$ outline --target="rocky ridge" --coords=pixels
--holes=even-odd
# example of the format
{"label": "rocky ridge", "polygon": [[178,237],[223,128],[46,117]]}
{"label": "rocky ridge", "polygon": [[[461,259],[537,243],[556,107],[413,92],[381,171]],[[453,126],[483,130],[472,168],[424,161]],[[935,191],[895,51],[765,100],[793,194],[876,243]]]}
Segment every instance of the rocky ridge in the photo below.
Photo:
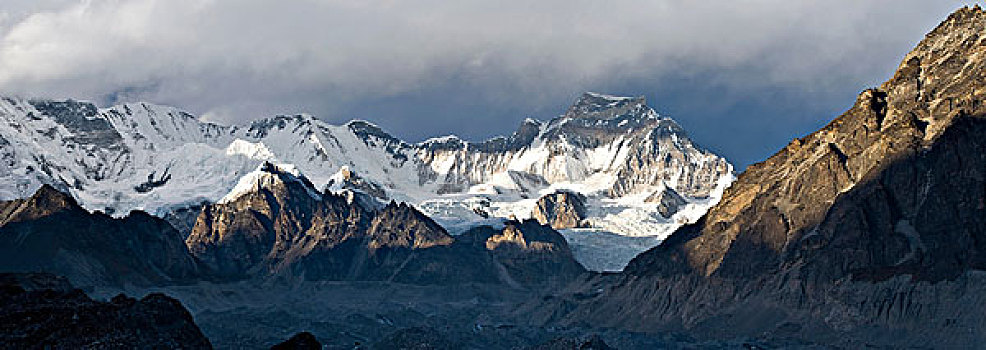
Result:
{"label": "rocky ridge", "polygon": [[982,194],[977,188],[984,165],[977,151],[982,145],[977,139],[984,114],[982,84],[986,63],[979,54],[986,50],[983,37],[986,19],[980,8],[967,8],[954,13],[908,54],[892,78],[880,87],[862,92],[853,107],[821,130],[794,141],[777,154],[749,168],[727,191],[725,199],[708,213],[700,223],[686,227],[652,253],[643,254],[630,272],[687,270],[703,275],[748,277],[789,266],[800,266],[818,258],[842,255],[843,262],[813,265],[805,271],[816,272],[826,264],[836,269],[824,275],[833,279],[847,274],[866,275],[864,270],[899,269],[899,273],[915,273],[911,268],[936,270],[920,277],[935,280],[951,277],[941,274],[978,266],[974,256],[961,257],[958,267],[934,267],[952,254],[977,254],[973,242],[984,227],[974,214],[982,210],[977,203]]}
{"label": "rocky ridge", "polygon": [[[186,243],[194,255],[214,271],[231,278],[256,277],[299,277],[309,280],[360,280],[391,281],[416,284],[442,284],[468,282],[497,283],[532,285],[551,280],[563,281],[585,271],[573,258],[564,240],[557,232],[533,222],[507,223],[500,229],[485,227],[481,230],[453,237],[434,221],[409,204],[392,202],[379,210],[351,204],[345,197],[331,193],[320,193],[302,174],[289,172],[277,165],[265,163],[236,187],[245,192],[232,192],[224,201],[204,207]],[[499,254],[508,247],[517,245],[522,249],[511,254]],[[566,268],[556,269],[556,265],[537,265],[542,261],[553,261]]]}
{"label": "rocky ridge", "polygon": [[153,285],[189,282],[208,275],[189,253],[180,234],[165,221],[136,210],[123,218],[117,219],[101,213],[90,213],[78,205],[71,196],[46,185],[29,198],[10,201],[0,201],[0,270],[7,272],[26,272],[45,271],[69,277],[73,282],[82,286],[135,284],[140,285]]}
{"label": "rocky ridge", "polygon": [[986,71],[986,12],[977,6],[956,11],[907,54],[894,76],[880,87],[862,92],[853,107],[822,129],[792,143],[765,161],[752,166],[726,191],[722,201],[697,222],[681,228],[660,245],[634,259],[623,274],[598,277],[574,289],[568,298],[545,310],[557,311],[567,302],[581,305],[562,318],[544,313],[544,322],[586,322],[600,326],[649,331],[684,331],[695,336],[722,339],[749,337],[798,340],[838,346],[920,346],[954,348],[982,343],[986,327],[982,314],[967,309],[986,297],[981,285],[986,232],[982,200],[986,186],[986,109],[981,85]]}

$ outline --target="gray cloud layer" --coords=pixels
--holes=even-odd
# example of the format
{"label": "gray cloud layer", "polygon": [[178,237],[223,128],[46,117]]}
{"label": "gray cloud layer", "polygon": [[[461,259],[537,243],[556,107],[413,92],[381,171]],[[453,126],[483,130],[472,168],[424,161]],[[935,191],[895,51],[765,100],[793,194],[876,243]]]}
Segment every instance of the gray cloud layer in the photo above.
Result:
{"label": "gray cloud layer", "polygon": [[702,143],[724,153],[741,166],[762,158],[791,138],[809,131],[851,102],[853,94],[888,77],[902,56],[922,35],[965,1],[890,0],[716,1],[673,0],[630,2],[559,0],[532,2],[468,1],[291,1],[223,0],[41,1],[7,0],[0,7],[0,91],[6,94],[86,99],[104,102],[143,100],[179,106],[221,123],[236,123],[276,113],[310,112],[334,123],[356,117],[377,121],[396,134],[413,139],[450,133],[476,138],[509,132],[523,116],[551,118],[583,90],[649,96],[653,106],[679,120]]}

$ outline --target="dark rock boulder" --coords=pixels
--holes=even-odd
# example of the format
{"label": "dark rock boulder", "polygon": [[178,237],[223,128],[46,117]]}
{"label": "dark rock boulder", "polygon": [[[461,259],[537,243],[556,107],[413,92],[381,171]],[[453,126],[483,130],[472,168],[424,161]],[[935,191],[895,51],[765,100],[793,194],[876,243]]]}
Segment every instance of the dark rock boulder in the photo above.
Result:
{"label": "dark rock boulder", "polygon": [[593,335],[585,339],[573,338],[560,338],[541,344],[526,348],[529,350],[614,350],[598,335]]}
{"label": "dark rock boulder", "polygon": [[322,350],[322,344],[318,341],[314,335],[308,332],[300,332],[283,342],[275,345],[271,347],[271,350]]}

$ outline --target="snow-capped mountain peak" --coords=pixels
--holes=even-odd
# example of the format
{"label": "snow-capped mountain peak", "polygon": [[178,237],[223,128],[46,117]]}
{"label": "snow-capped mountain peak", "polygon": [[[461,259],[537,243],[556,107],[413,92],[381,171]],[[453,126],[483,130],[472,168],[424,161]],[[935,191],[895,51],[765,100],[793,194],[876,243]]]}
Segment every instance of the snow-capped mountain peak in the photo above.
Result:
{"label": "snow-capped mountain peak", "polygon": [[321,195],[314,186],[294,165],[288,164],[277,164],[266,161],[255,170],[247,174],[240,179],[230,192],[220,199],[217,203],[223,204],[232,202],[244,195],[251,193],[260,189],[267,189],[288,184],[293,184],[300,185],[309,195],[315,199],[320,199]]}
{"label": "snow-capped mountain peak", "polygon": [[412,203],[447,227],[464,227],[496,217],[529,218],[537,197],[558,190],[571,190],[587,197],[587,219],[595,228],[626,235],[663,235],[687,219],[670,214],[666,219],[645,199],[664,183],[689,203],[677,207],[686,212],[704,212],[704,208],[718,200],[721,186],[732,178],[732,168],[724,159],[696,146],[673,120],[660,116],[640,97],[619,97],[586,92],[563,115],[545,123],[528,118],[510,135],[473,143],[454,136],[435,138],[416,144],[402,141],[371,122],[358,120],[334,126],[307,114],[273,116],[235,127],[203,122],[181,109],[144,103],[132,103],[100,109],[87,102],[3,98],[0,106],[0,199],[27,197],[45,182],[72,193],[86,209],[122,214],[138,208],[162,216],[177,208],[222,200],[243,182],[256,186],[263,163],[294,164],[317,189],[325,188],[344,166],[371,190],[373,197]]}

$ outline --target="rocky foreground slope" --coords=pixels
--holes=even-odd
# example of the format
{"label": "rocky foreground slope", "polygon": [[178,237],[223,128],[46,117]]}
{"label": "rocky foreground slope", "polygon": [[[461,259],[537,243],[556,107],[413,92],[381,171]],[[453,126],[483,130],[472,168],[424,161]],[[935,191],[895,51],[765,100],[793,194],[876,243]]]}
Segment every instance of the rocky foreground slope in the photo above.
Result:
{"label": "rocky foreground slope", "polygon": [[63,349],[110,349],[115,348],[170,349],[212,349],[211,345],[193,321],[191,314],[176,300],[160,294],[150,294],[138,300],[121,294],[106,302],[92,300],[80,290],[74,288],[65,279],[46,274],[5,274],[0,274],[0,347],[14,349],[42,348]]}
{"label": "rocky foreground slope", "polygon": [[562,318],[562,323],[577,322],[647,331],[675,330],[713,338],[747,337],[788,338],[857,347],[861,345],[966,348],[986,341],[986,315],[979,306],[986,298],[986,282],[982,271],[986,266],[986,160],[986,58],[986,13],[977,6],[954,12],[907,55],[892,78],[879,87],[862,92],[853,107],[819,131],[796,140],[764,162],[749,167],[726,192],[722,201],[698,222],[679,229],[663,243],[633,259],[623,275],[600,277],[569,298],[580,306]]}

